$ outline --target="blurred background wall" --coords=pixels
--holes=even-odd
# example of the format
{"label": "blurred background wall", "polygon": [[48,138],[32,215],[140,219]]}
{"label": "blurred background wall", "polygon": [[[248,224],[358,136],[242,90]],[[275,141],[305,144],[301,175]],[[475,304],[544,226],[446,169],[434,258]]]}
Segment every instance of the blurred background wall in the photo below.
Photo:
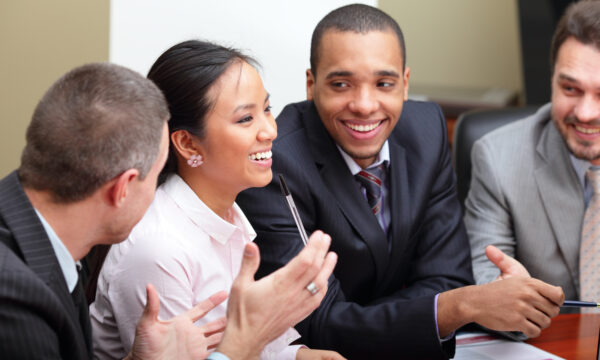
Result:
{"label": "blurred background wall", "polygon": [[411,69],[411,85],[429,85],[464,88],[477,88],[495,86],[517,91],[522,90],[522,80],[517,5],[516,0],[454,0],[450,1],[438,0],[379,0],[379,7],[394,17],[400,25],[405,35],[407,48],[407,63]]}
{"label": "blurred background wall", "polygon": [[[287,103],[305,99],[305,69],[309,66],[308,58],[311,32],[317,22],[330,10],[353,1],[341,0],[254,0],[225,0],[218,2],[203,0],[98,0],[90,1],[68,0],[43,1],[25,0],[1,0],[0,6],[0,178],[17,167],[25,140],[25,131],[36,103],[50,84],[69,69],[87,62],[109,60],[132,68],[144,74],[160,53],[177,42],[191,38],[207,39],[237,47],[253,55],[260,61],[266,88],[271,92],[275,115]],[[555,4],[570,0],[369,0],[364,2],[381,8],[397,20],[405,33],[407,45],[408,64],[411,69],[411,95],[420,96],[442,89],[444,96],[483,94],[497,95],[498,89],[514,95],[523,104],[525,91],[522,55],[521,26],[524,5],[539,17],[552,17]],[[530,38],[544,45],[550,40],[534,32]],[[547,86],[546,75],[542,75],[536,83]],[[525,24],[541,29],[538,22],[525,20]],[[545,31],[551,33],[554,25],[548,20]],[[546,58],[542,56],[532,63],[536,67]]]}
{"label": "blurred background wall", "polygon": [[60,76],[75,66],[94,61],[107,61],[109,56],[109,0],[82,1],[78,0],[37,1],[33,0],[1,0],[0,5],[0,177],[3,177],[19,165],[21,152],[25,144],[25,132],[35,106],[48,87]]}
{"label": "blurred background wall", "polygon": [[260,71],[266,89],[271,95],[270,100],[274,114],[278,114],[285,105],[305,98],[305,71],[309,66],[309,53],[312,31],[322,17],[334,9],[344,5],[358,2],[377,7],[377,0],[305,0],[299,1],[263,0],[233,0],[213,1],[207,6],[208,1],[188,0],[126,0],[113,0],[111,4],[110,29],[110,61],[129,67],[145,75],[159,55],[174,44],[191,39],[208,40],[240,49],[245,53],[252,55],[261,65]]}

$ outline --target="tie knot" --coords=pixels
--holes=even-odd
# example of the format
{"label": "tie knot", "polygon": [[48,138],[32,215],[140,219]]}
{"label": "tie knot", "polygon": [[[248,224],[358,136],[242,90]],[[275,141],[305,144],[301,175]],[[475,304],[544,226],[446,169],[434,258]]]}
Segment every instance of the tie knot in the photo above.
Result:
{"label": "tie knot", "polygon": [[368,202],[374,214],[378,214],[381,208],[381,190],[382,182],[384,171],[384,165],[380,163],[380,165],[361,171],[354,176],[360,184],[365,188]]}
{"label": "tie knot", "polygon": [[587,170],[586,175],[591,186],[592,186],[594,194],[600,194],[600,168],[591,168]]}
{"label": "tie knot", "polygon": [[[382,184],[382,180],[383,172],[382,165],[380,165],[375,167],[367,169],[362,170],[356,175],[360,182],[366,181],[370,181],[377,184],[379,186],[383,185]],[[365,179],[363,180],[359,180],[361,179]]]}

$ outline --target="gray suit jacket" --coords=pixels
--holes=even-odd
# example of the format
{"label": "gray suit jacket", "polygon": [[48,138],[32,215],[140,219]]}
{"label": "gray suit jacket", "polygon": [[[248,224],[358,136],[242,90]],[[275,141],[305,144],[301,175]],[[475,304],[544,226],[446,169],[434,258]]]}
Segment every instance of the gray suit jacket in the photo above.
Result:
{"label": "gray suit jacket", "polygon": [[92,357],[91,338],[87,308],[85,302],[78,308],[69,293],[65,279],[49,239],[40,221],[22,188],[16,173],[14,172],[0,181],[0,357],[4,359],[84,359]]}
{"label": "gray suit jacket", "polygon": [[522,263],[533,276],[551,284],[562,286],[567,299],[577,299],[579,292],[579,255],[580,233],[585,207],[583,192],[569,157],[569,152],[562,137],[553,124],[550,114],[550,103],[539,109],[534,115],[489,133],[474,144],[472,152],[472,181],[468,197],[465,203],[465,222],[470,240],[474,275],[477,283],[485,283],[494,280],[500,272],[485,256],[485,246],[493,244]]}

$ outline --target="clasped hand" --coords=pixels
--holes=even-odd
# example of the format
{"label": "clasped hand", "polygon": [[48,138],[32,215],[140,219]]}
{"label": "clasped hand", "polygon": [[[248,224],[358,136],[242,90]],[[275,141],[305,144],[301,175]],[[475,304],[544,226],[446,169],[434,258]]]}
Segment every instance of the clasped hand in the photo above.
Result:
{"label": "clasped hand", "polygon": [[506,331],[521,331],[529,337],[535,337],[540,334],[541,330],[550,326],[551,318],[557,315],[564,300],[564,293],[560,287],[551,285],[530,277],[526,269],[516,260],[506,255],[496,247],[488,246],[486,253],[490,260],[500,269],[501,273],[496,281],[478,286],[468,286],[451,290],[441,293],[438,299],[438,323],[440,336],[444,337],[467,323],[474,322],[493,330]]}
{"label": "clasped hand", "polygon": [[477,322],[489,328],[497,330],[521,331],[529,337],[539,336],[541,330],[550,326],[551,318],[557,315],[564,300],[564,293],[560,287],[551,285],[537,279],[532,278],[524,266],[515,259],[505,254],[493,245],[486,247],[486,254],[491,262],[497,266],[501,272],[496,281],[482,286],[482,291],[486,291],[488,300],[487,305],[491,311],[487,311],[480,316]]}

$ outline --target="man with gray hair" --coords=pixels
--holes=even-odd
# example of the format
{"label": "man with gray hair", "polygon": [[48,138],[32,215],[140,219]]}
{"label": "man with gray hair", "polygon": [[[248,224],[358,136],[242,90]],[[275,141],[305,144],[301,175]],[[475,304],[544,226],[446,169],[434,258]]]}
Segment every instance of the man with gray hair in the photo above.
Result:
{"label": "man with gray hair", "polygon": [[[35,359],[46,358],[79,359],[93,358],[89,317],[78,272],[78,263],[94,245],[116,243],[124,240],[152,202],[158,175],[166,160],[169,144],[167,125],[169,111],[163,95],[151,81],[128,69],[112,64],[88,64],[70,71],[52,85],[37,106],[27,132],[27,141],[19,169],[0,181],[0,352],[3,358]],[[229,324],[224,334],[225,318],[195,328],[192,324],[228,296],[224,291],[213,295],[187,312],[168,321],[157,320],[160,306],[155,288],[148,283],[146,309],[138,323],[133,349],[128,357],[140,359],[167,358],[205,358],[218,343],[220,353],[238,358],[248,358],[257,355],[264,345],[310,313],[321,301],[325,291],[300,304],[293,295],[305,291],[303,284],[292,279],[328,277],[334,267],[323,264],[329,244],[324,236],[313,242],[278,275],[256,282],[252,279],[259,263],[258,249],[253,243],[246,246],[240,274],[234,283],[228,308]]]}

